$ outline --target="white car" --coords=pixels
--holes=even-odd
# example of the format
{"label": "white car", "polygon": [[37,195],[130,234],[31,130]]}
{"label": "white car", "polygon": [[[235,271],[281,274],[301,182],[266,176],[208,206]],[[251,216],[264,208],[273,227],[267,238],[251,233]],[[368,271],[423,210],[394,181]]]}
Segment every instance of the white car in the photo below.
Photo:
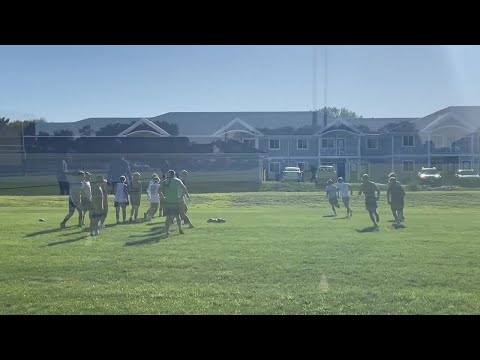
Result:
{"label": "white car", "polygon": [[281,180],[284,181],[302,181],[303,178],[303,174],[299,167],[286,167],[283,172],[282,175]]}

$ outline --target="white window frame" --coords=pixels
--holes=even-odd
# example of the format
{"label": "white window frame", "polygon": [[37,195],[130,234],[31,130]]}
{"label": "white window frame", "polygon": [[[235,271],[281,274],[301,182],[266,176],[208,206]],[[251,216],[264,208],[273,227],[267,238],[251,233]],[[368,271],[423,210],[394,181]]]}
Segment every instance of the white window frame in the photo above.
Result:
{"label": "white window frame", "polygon": [[[297,139],[297,150],[308,150],[309,146],[308,145],[308,139]],[[306,147],[299,147],[299,142],[301,141],[305,141],[306,145]]]}
{"label": "white window frame", "polygon": [[[443,135],[431,135],[430,138],[431,143],[432,143],[435,148],[442,148],[444,147],[443,140]],[[434,141],[434,138],[438,139],[436,140],[438,141]],[[440,141],[437,140],[440,139]]]}
{"label": "white window frame", "polygon": [[[378,150],[378,137],[367,137],[366,140],[366,148],[369,150]],[[375,140],[375,147],[370,147],[368,146],[369,142],[369,140]]]}
{"label": "white window frame", "polygon": [[[301,171],[304,171],[305,173],[306,169],[308,169],[308,164],[310,163],[306,162],[297,162],[297,167],[299,167]],[[302,170],[302,167],[300,167],[300,164],[303,164],[304,165]]]}
{"label": "white window frame", "polygon": [[[415,161],[413,160],[403,160],[402,163],[402,171],[408,173],[413,173],[415,169]],[[412,165],[412,169],[411,171],[407,170],[405,170],[405,164],[407,163],[411,163]]]}
{"label": "white window frame", "polygon": [[[321,141],[321,148],[324,149],[335,149],[335,138],[322,138]],[[332,147],[324,147],[323,144],[324,140],[331,140],[333,145]]]}
{"label": "white window frame", "polygon": [[256,139],[254,138],[244,138],[243,140],[242,138],[242,143],[246,144],[245,143],[245,141],[253,141],[253,145],[252,147],[256,148],[255,143],[256,145]]}
{"label": "white window frame", "polygon": [[[269,162],[269,172],[271,173],[280,174],[281,170],[281,162]],[[277,171],[276,173],[274,168],[274,171],[271,170],[272,166],[273,165],[275,164],[278,164],[278,173]],[[275,166],[273,167],[275,168]]]}
{"label": "white window frame", "polygon": [[[280,150],[280,139],[269,139],[269,150]],[[272,148],[271,146],[271,142],[273,141],[278,141],[278,148]]]}
{"label": "white window frame", "polygon": [[[413,135],[403,135],[402,138],[402,147],[414,147],[415,145],[415,136]],[[412,145],[405,145],[405,140],[404,142],[405,137],[412,137]]]}

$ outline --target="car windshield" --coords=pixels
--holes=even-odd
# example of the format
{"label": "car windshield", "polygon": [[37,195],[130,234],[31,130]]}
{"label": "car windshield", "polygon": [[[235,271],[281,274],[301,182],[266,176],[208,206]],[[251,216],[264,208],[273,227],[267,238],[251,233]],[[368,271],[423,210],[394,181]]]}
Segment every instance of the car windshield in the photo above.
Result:
{"label": "car windshield", "polygon": [[439,173],[438,170],[434,169],[430,169],[426,170],[422,170],[421,173],[424,174],[437,174]]}

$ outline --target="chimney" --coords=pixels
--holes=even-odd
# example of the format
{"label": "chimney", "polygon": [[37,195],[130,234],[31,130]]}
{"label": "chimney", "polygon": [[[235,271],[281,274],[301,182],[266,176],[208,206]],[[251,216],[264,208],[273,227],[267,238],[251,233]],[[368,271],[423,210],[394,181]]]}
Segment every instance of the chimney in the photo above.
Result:
{"label": "chimney", "polygon": [[318,126],[317,117],[317,112],[315,109],[312,113],[312,127],[316,128]]}

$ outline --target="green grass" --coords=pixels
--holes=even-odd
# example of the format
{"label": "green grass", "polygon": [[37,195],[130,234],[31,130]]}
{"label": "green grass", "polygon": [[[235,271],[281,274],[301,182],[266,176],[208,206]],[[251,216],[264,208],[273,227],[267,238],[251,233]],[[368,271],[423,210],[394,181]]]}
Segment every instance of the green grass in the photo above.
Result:
{"label": "green grass", "polygon": [[[169,238],[163,234],[163,217],[147,223],[112,226],[93,238],[76,227],[76,217],[71,219],[66,230],[59,230],[58,225],[66,212],[67,198],[52,196],[22,197],[0,197],[0,214],[2,221],[0,232],[0,314],[480,314],[480,245],[477,236],[480,225],[479,192],[407,192],[405,228],[395,229],[389,221],[393,217],[383,199],[380,205],[381,225],[379,233],[367,231],[371,224],[363,205],[363,197],[353,195],[353,219],[343,219],[344,209],[340,209],[338,218],[324,216],[332,214],[322,192],[194,194],[189,214],[196,227],[180,235],[175,228]],[[221,224],[210,224],[205,221],[212,217],[224,217],[228,222]],[[108,222],[114,224],[114,210],[111,206]]]}

